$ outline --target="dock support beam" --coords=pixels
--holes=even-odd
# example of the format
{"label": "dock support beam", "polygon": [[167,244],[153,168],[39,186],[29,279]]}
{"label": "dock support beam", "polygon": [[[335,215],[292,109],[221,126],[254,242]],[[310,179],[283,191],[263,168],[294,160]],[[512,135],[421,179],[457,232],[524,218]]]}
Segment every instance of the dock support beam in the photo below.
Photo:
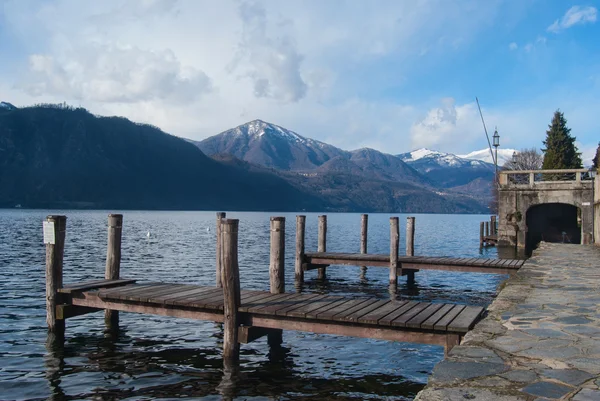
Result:
{"label": "dock support beam", "polygon": [[238,309],[241,303],[238,258],[238,230],[239,220],[235,219],[221,219],[222,271],[222,281],[224,297],[224,325],[223,348],[223,359],[229,361],[239,361],[239,356],[238,330],[239,324]]}
{"label": "dock support beam", "polygon": [[490,232],[491,235],[496,235],[497,233],[496,215],[492,215],[490,218],[490,223],[491,227]]}
{"label": "dock support beam", "polygon": [[63,287],[63,266],[64,250],[66,230],[66,216],[58,215],[49,215],[44,223],[44,241],[46,245],[46,320],[49,332],[53,333],[58,338],[64,338],[65,324],[65,319],[57,319],[56,309],[58,302],[58,290]]}
{"label": "dock support beam", "polygon": [[[121,247],[122,239],[122,232],[123,214],[108,214],[108,230],[107,251],[105,273],[105,279],[110,280],[115,280],[120,278]],[[114,328],[118,326],[119,322],[119,312],[112,310],[105,310],[105,323],[108,328]]]}
{"label": "dock support beam", "polygon": [[[415,217],[407,217],[406,234],[406,256],[414,256],[414,246],[415,224]],[[406,270],[407,282],[408,285],[413,285],[415,281],[415,270]]]}
{"label": "dock support beam", "polygon": [[302,265],[304,261],[305,245],[305,228],[306,216],[302,215],[298,215],[296,218],[296,242],[295,265],[295,280],[296,286],[301,286],[304,281],[304,271]]}
{"label": "dock support beam", "polygon": [[487,220],[485,223],[485,236],[486,238],[489,237],[490,233],[490,228],[489,223]]}
{"label": "dock support beam", "polygon": [[[322,215],[318,217],[318,252],[326,252],[327,223],[327,215]],[[318,273],[317,278],[323,280],[326,278],[326,267],[318,267]]]}
{"label": "dock support beam", "polygon": [[479,237],[480,248],[483,247],[484,243],[484,227],[485,223],[484,222],[480,222],[480,230]]}
{"label": "dock support beam", "polygon": [[[361,219],[361,233],[360,254],[367,254],[367,250],[368,228],[368,214],[362,214]],[[365,277],[367,270],[367,266],[361,266],[361,278]]]}
{"label": "dock support beam", "polygon": [[399,251],[399,217],[390,217],[390,263],[389,280],[391,285],[396,286],[397,284],[398,253]]}
{"label": "dock support beam", "polygon": [[406,256],[414,256],[414,246],[415,224],[415,217],[407,217],[406,234]]}
{"label": "dock support beam", "polygon": [[[285,291],[285,276],[284,272],[285,248],[285,217],[271,217],[270,222],[271,233],[270,234],[270,267],[269,271],[270,277],[270,292],[273,294],[283,294]],[[269,330],[267,337],[269,346],[278,346],[282,344],[282,330]]]}
{"label": "dock support beam", "polygon": [[221,221],[226,218],[226,213],[222,212],[217,212],[216,217],[216,286],[220,288],[222,285],[222,250],[221,225]]}

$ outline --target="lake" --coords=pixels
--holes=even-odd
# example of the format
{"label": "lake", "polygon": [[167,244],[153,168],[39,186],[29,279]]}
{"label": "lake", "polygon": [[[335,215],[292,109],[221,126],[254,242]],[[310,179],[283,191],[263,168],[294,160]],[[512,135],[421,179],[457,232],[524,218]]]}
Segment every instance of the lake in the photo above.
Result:
{"label": "lake", "polygon": [[[107,211],[0,210],[0,400],[39,400],[116,399],[139,400],[189,398],[220,401],[224,392],[233,392],[236,400],[287,400],[298,399],[341,400],[410,400],[423,388],[432,369],[443,357],[443,347],[284,331],[283,347],[270,351],[265,338],[241,346],[239,373],[225,382],[221,355],[222,331],[216,323],[121,312],[120,332],[104,332],[103,312],[68,319],[64,346],[47,343],[47,327],[45,321],[45,248],[43,244],[42,222],[48,214],[64,214],[68,216],[65,251],[64,282],[103,278],[106,253]],[[124,211],[121,276],[146,281],[159,281],[215,285],[215,212],[180,212]],[[295,214],[231,212],[226,217],[239,219],[239,263],[242,289],[269,290],[269,216],[286,216],[286,291],[294,291]],[[479,222],[489,218],[481,215],[420,215],[416,214],[415,255],[497,258],[496,248],[479,249]],[[505,275],[422,271],[417,273],[415,286],[407,287],[405,277],[400,277],[397,298],[451,302],[485,306],[491,302]],[[387,269],[369,268],[365,278],[360,279],[360,267],[336,266],[327,269],[327,281],[316,280],[316,270],[305,274],[304,292],[389,298]],[[327,250],[343,252],[359,252],[361,214],[329,213]],[[368,244],[370,253],[389,253],[389,214],[370,214]],[[317,214],[306,214],[306,250],[317,250]],[[404,249],[406,214],[400,214],[401,254]]]}

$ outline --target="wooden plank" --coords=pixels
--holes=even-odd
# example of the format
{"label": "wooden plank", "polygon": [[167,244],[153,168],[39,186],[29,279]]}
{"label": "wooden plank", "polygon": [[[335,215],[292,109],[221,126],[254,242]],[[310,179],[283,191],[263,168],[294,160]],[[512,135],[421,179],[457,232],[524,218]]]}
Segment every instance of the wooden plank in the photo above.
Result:
{"label": "wooden plank", "polygon": [[74,293],[72,301],[73,305],[97,308],[139,313],[160,315],[165,316],[222,322],[223,320],[223,311],[216,312],[201,310],[195,310],[172,308],[165,308],[164,306],[150,305],[146,305],[131,303],[116,302],[109,300],[104,300],[97,296],[97,293],[91,292],[85,292],[81,293]]}
{"label": "wooden plank", "polygon": [[343,321],[352,322],[357,322],[359,318],[373,311],[382,307],[391,302],[392,301],[386,300],[377,300],[369,304],[365,304],[359,309],[347,314],[343,317]]}
{"label": "wooden plank", "polygon": [[160,303],[168,305],[175,305],[177,301],[182,300],[198,295],[204,294],[214,290],[214,287],[201,287],[189,290],[178,293],[177,294],[165,295],[151,299],[150,302]]}
{"label": "wooden plank", "polygon": [[301,307],[291,311],[286,315],[296,317],[306,317],[309,313],[327,306],[344,298],[336,297],[328,296],[326,298],[322,298],[308,303]]}
{"label": "wooden plank", "polygon": [[133,279],[118,279],[116,280],[100,280],[92,281],[84,283],[70,284],[59,289],[58,291],[62,293],[71,293],[75,291],[82,291],[95,289],[102,288],[109,288],[128,285],[137,282]]}
{"label": "wooden plank", "polygon": [[334,307],[325,311],[323,311],[317,315],[317,319],[322,320],[332,320],[334,315],[343,312],[352,307],[356,305],[364,302],[365,298],[359,299],[346,298],[338,304]]}
{"label": "wooden plank", "polygon": [[391,322],[391,326],[398,327],[405,327],[407,322],[414,317],[415,317],[421,313],[429,307],[431,303],[424,302],[420,302],[419,304],[405,313],[399,316]]}
{"label": "wooden plank", "polygon": [[472,328],[479,319],[483,312],[484,308],[477,306],[466,306],[452,321],[448,325],[447,331],[457,332],[456,331],[465,333]]}
{"label": "wooden plank", "polygon": [[278,309],[273,313],[278,316],[285,316],[288,311],[292,310],[301,306],[312,299],[319,298],[323,298],[326,296],[319,294],[303,294],[296,298],[295,298],[293,303],[287,306]]}
{"label": "wooden plank", "polygon": [[146,288],[144,290],[133,293],[121,294],[118,298],[124,301],[141,302],[146,302],[150,298],[155,295],[159,295],[165,293],[172,294],[172,293],[180,291],[180,285],[176,284],[172,284],[168,285],[167,284],[159,286]]}
{"label": "wooden plank", "polygon": [[390,301],[389,303],[381,307],[358,318],[358,323],[371,324],[378,324],[378,321],[384,317],[397,310],[404,305],[408,303],[408,301]]}
{"label": "wooden plank", "polygon": [[159,296],[165,294],[170,294],[177,293],[181,291],[181,284],[172,284],[169,286],[158,288],[148,288],[141,292],[138,292],[134,294],[127,295],[125,299],[126,301],[140,302],[144,303],[155,296]]}
{"label": "wooden plank", "polygon": [[64,320],[69,318],[78,316],[99,311],[103,310],[101,309],[81,306],[62,304],[56,306],[56,319],[60,320]]}
{"label": "wooden plank", "polygon": [[99,290],[98,295],[102,298],[119,300],[117,299],[125,299],[125,297],[130,294],[132,295],[138,292],[146,291],[149,288],[155,288],[167,286],[172,284],[160,283],[151,283],[149,284],[137,285],[120,288],[111,289],[107,290]]}
{"label": "wooden plank", "polygon": [[197,308],[201,308],[217,310],[223,310],[224,304],[224,296],[223,292],[218,292],[212,296],[208,296],[202,299],[197,299],[187,302],[186,301],[186,305]]}
{"label": "wooden plank", "polygon": [[307,304],[323,298],[324,298],[328,297],[326,295],[314,294],[317,296],[308,296],[305,298],[299,298],[297,303],[288,307],[280,309],[276,312],[276,315],[287,316],[289,316],[289,313],[296,309],[300,308]]}
{"label": "wooden plank", "polygon": [[302,296],[304,294],[292,293],[287,293],[279,299],[268,302],[263,305],[258,306],[249,308],[249,313],[270,314],[274,314],[279,309],[287,307],[296,303],[294,300]]}
{"label": "wooden plank", "polygon": [[405,304],[391,313],[382,318],[378,321],[378,325],[391,326],[391,322],[403,314],[409,311],[415,307],[420,303],[415,301],[410,301]]}
{"label": "wooden plank", "polygon": [[314,319],[318,319],[320,315],[345,303],[349,301],[351,299],[349,298],[343,298],[341,299],[333,302],[323,306],[317,309],[312,311],[307,314],[307,318]]}
{"label": "wooden plank", "polygon": [[455,305],[454,308],[444,315],[439,321],[435,323],[434,328],[434,330],[446,332],[448,324],[450,324],[454,318],[466,307],[463,305]]}
{"label": "wooden plank", "polygon": [[253,301],[242,303],[238,309],[238,311],[243,312],[247,312],[251,307],[255,307],[266,306],[266,304],[270,301],[272,301],[280,299],[285,295],[283,294],[273,294],[267,293],[270,295],[269,296],[258,299],[257,299]]}
{"label": "wooden plank", "polygon": [[354,325],[340,322],[315,321],[296,319],[283,319],[272,316],[262,315],[251,315],[248,319],[248,324],[255,326],[288,330],[293,330],[324,334],[340,335],[393,341],[412,342],[426,344],[436,344],[442,346],[446,345],[446,333],[428,333],[420,331],[408,330],[400,330],[389,327],[382,326],[378,327]]}
{"label": "wooden plank", "polygon": [[201,308],[205,306],[204,301],[212,300],[214,297],[218,297],[223,298],[223,289],[215,287],[208,291],[194,296],[190,296],[185,298],[180,299],[172,300],[173,305],[188,307],[197,307]]}
{"label": "wooden plank", "polygon": [[434,314],[444,306],[444,304],[437,303],[439,304],[431,304],[425,309],[420,313],[407,321],[406,322],[405,326],[411,328],[421,328],[422,323]]}
{"label": "wooden plank", "polygon": [[239,343],[243,344],[247,344],[255,340],[271,333],[274,331],[278,331],[278,329],[270,329],[261,327],[249,326],[238,326],[238,339]]}
{"label": "wooden plank", "polygon": [[246,312],[246,306],[249,305],[257,305],[256,302],[267,298],[270,298],[272,294],[269,292],[264,291],[251,296],[243,300],[242,299],[242,303],[239,307],[243,308],[242,312]]}
{"label": "wooden plank", "polygon": [[455,304],[444,304],[441,308],[431,316],[421,323],[421,328],[424,329],[433,330],[435,324],[445,316],[448,312],[454,308]]}
{"label": "wooden plank", "polygon": [[363,299],[362,302],[358,302],[354,305],[347,305],[347,309],[333,316],[332,319],[335,321],[347,321],[346,317],[371,305],[374,303],[378,302],[378,300],[374,298],[369,298],[367,299]]}

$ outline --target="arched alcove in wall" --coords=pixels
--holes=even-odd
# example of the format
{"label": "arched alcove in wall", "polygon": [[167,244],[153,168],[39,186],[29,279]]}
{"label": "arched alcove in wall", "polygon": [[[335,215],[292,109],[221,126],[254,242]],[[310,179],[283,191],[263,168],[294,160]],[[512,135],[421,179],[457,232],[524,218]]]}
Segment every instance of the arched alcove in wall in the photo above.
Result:
{"label": "arched alcove in wall", "polygon": [[528,209],[526,215],[527,234],[526,247],[528,251],[532,250],[538,245],[540,241],[566,243],[581,243],[581,229],[579,219],[579,209],[573,205],[561,203],[546,203],[533,206]]}

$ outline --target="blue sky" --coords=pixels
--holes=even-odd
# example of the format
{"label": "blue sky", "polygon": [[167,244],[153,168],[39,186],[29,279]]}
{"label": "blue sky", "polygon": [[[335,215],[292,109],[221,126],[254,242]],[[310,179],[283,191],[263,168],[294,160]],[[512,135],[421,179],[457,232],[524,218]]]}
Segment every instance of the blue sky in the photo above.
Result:
{"label": "blue sky", "polygon": [[502,146],[511,148],[540,147],[554,110],[562,109],[585,157],[590,158],[600,139],[600,42],[599,1],[469,0],[288,1],[107,0],[99,3],[73,0],[0,0],[0,99],[22,106],[42,102],[64,102],[85,107],[97,114],[122,115],[137,121],[152,123],[175,135],[201,139],[256,118],[276,123],[304,135],[348,149],[371,147],[394,154],[424,147],[461,154],[485,147],[486,143],[474,100],[479,97],[488,127],[498,126]]}

